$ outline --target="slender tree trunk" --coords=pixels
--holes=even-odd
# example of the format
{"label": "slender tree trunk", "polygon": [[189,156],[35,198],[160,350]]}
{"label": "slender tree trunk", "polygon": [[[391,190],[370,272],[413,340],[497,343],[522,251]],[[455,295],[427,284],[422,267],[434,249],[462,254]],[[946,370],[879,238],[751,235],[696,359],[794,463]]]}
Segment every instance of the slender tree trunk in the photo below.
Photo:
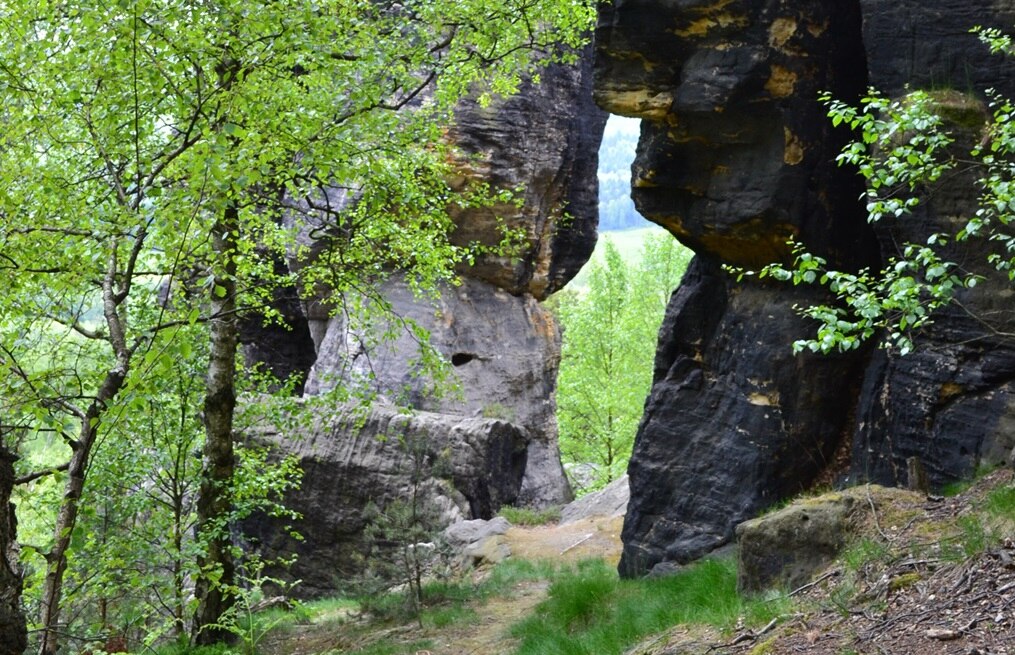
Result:
{"label": "slender tree trunk", "polygon": [[173,558],[172,569],[174,584],[174,608],[173,612],[174,620],[173,633],[177,636],[183,635],[185,631],[185,595],[183,565],[182,557],[183,529],[182,519],[183,513],[180,501],[174,500],[173,548]]}
{"label": "slender tree trunk", "polygon": [[27,647],[26,620],[21,604],[22,584],[22,574],[18,560],[16,536],[16,519],[14,505],[10,502],[15,478],[14,463],[16,456],[0,444],[0,655],[22,655]]}
{"label": "slender tree trunk", "polygon": [[40,655],[55,655],[59,649],[59,625],[63,579],[67,565],[67,553],[71,544],[71,537],[77,518],[89,461],[103,415],[109,402],[119,393],[125,383],[133,350],[127,347],[123,323],[118,312],[119,306],[126,297],[129,286],[118,292],[114,289],[118,275],[116,246],[110,256],[108,269],[103,281],[103,311],[109,334],[109,340],[116,357],[116,363],[106,374],[97,393],[85,411],[78,413],[80,424],[78,437],[70,443],[72,450],[63,497],[56,520],[53,547],[46,556],[47,568],[40,601],[40,624],[42,628],[39,651]]}
{"label": "slender tree trunk", "polygon": [[[212,289],[211,308],[212,314],[209,365],[204,406],[205,442],[203,453],[203,473],[197,501],[198,533],[204,544],[204,552],[199,561],[200,574],[195,591],[198,601],[194,627],[196,644],[204,645],[228,640],[234,636],[216,625],[233,604],[232,589],[235,584],[235,571],[227,522],[232,503],[230,488],[234,470],[234,456],[232,435],[235,394],[234,382],[238,336],[238,325],[236,317],[236,266],[235,259],[238,229],[238,211],[234,205],[225,209],[221,219],[212,230],[212,243],[217,265]],[[213,571],[218,574],[216,580],[207,574]]]}

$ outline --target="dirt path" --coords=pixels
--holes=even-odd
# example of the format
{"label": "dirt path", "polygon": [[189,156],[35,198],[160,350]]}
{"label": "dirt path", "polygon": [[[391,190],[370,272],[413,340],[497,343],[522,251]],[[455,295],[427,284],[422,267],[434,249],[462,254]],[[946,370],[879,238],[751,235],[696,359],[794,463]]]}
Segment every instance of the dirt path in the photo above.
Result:
{"label": "dirt path", "polygon": [[[342,620],[338,617],[319,617],[314,625],[296,627],[287,633],[270,636],[260,647],[260,652],[266,655],[331,655],[358,650],[379,642],[404,644],[403,651],[417,655],[509,655],[518,644],[509,635],[510,627],[530,614],[547,595],[548,585],[547,581],[526,581],[518,584],[509,592],[472,605],[474,615],[440,628],[429,626],[421,629],[414,624],[368,632],[353,620]],[[618,563],[621,551],[620,533],[623,517],[580,520],[566,525],[510,528],[504,538],[513,556],[533,561],[547,560],[557,563],[568,563],[590,558],[601,558],[611,564]]]}
{"label": "dirt path", "polygon": [[[463,626],[454,626],[427,636],[434,644],[430,653],[423,651],[420,655],[474,655],[507,655],[517,645],[508,633],[511,626],[529,615],[546,596],[548,583],[544,581],[520,583],[510,594],[493,598],[475,608],[477,613],[476,619]],[[533,561],[546,560],[562,563],[597,557],[615,565],[619,560],[621,550],[620,533],[623,517],[588,519],[561,526],[511,527],[505,537],[513,556]]]}

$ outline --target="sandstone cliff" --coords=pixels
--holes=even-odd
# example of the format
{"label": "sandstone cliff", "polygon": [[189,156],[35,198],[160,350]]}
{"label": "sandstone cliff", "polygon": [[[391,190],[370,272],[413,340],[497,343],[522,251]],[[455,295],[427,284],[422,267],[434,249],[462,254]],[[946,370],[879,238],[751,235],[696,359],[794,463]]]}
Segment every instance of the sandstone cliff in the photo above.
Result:
{"label": "sandstone cliff", "polygon": [[[905,483],[905,458],[921,456],[935,484],[968,474],[975,465],[1003,458],[1011,446],[1004,427],[1010,423],[1011,354],[1005,345],[972,328],[969,317],[946,315],[924,338],[927,355],[899,359],[877,351],[830,357],[792,356],[789,345],[809,329],[791,307],[823,300],[816,289],[733,282],[720,265],[756,266],[787,257],[785,242],[791,235],[843,268],[875,266],[895,252],[900,226],[869,227],[858,200],[861,182],[852,171],[836,168],[833,160],[847,135],[831,128],[817,99],[819,90],[852,101],[870,84],[897,95],[906,86],[950,86],[980,94],[986,85],[1010,89],[1013,77],[1003,61],[992,60],[968,31],[973,24],[1012,25],[1012,4],[978,0],[959,7],[943,2],[711,0],[668,3],[650,0],[618,0],[603,8],[597,33],[596,100],[609,111],[643,118],[642,135],[631,184],[639,210],[698,252],[681,288],[673,296],[660,337],[654,383],[629,467],[632,496],[625,525],[622,573],[640,574],[663,562],[684,562],[730,541],[735,525],[775,501],[829,474],[895,484]],[[908,230],[907,238],[920,240],[973,205],[977,193],[967,179],[949,187]],[[993,310],[988,292],[969,299]],[[845,468],[836,464],[836,455],[852,458]]]}
{"label": "sandstone cliff", "polygon": [[[369,550],[364,510],[369,500],[380,506],[422,490],[429,504],[441,507],[445,518],[490,518],[504,503],[538,506],[564,503],[572,497],[558,453],[554,398],[561,337],[554,318],[538,302],[571,280],[595,247],[597,216],[597,150],[607,115],[593,104],[591,46],[576,66],[553,65],[541,72],[542,84],[525,84],[519,94],[486,107],[465,103],[456,113],[456,123],[446,136],[460,151],[453,187],[474,178],[498,189],[523,188],[520,203],[457,212],[452,240],[459,244],[498,244],[503,226],[523,235],[521,247],[510,256],[486,255],[459,269],[462,284],[437,290],[436,298],[416,296],[402,278],[392,277],[376,291],[398,318],[385,324],[361,322],[355,315],[329,312],[334,305],[326,288],[296,304],[281,303],[297,331],[290,333],[252,328],[248,358],[269,364],[276,372],[306,371],[306,394],[317,395],[352,379],[368,379],[382,399],[365,422],[330,417],[331,409],[315,410],[316,429],[304,435],[262,435],[284,451],[298,453],[305,475],[302,488],[286,501],[302,515],[303,542],[293,541],[280,523],[267,520],[251,521],[245,529],[268,554],[300,554],[291,576],[305,580],[297,592],[313,596],[333,590],[344,578],[364,569],[363,554]],[[417,335],[399,325],[405,318],[428,331],[431,346],[450,364],[453,391],[420,374]],[[295,226],[311,251],[319,247],[313,237],[327,226],[307,223]],[[406,446],[410,441],[425,449],[421,483]],[[399,407],[415,410],[411,417],[401,416]],[[394,340],[380,338],[391,327]]]}

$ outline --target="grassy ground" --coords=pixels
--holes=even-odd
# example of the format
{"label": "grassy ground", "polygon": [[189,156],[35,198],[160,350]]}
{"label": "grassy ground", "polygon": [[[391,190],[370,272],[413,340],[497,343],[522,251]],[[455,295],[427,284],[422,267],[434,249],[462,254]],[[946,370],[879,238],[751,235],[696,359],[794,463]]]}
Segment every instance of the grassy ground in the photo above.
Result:
{"label": "grassy ground", "polygon": [[[708,652],[714,655],[750,655],[943,652],[940,637],[966,649],[953,652],[1015,653],[1015,615],[1009,590],[1015,589],[1015,479],[1009,469],[990,474],[953,498],[942,499],[894,489],[872,495],[869,513],[850,545],[804,592],[791,597],[779,592],[747,598],[736,591],[736,564],[732,558],[703,560],[670,577],[620,581],[614,568],[619,548],[619,517],[588,523],[510,528],[507,537],[514,555],[501,564],[457,583],[431,586],[421,621],[406,615],[397,596],[378,599],[317,601],[287,612],[273,610],[257,616],[257,655],[360,655],[652,655]],[[243,648],[197,651],[167,649],[159,655],[243,655]]]}
{"label": "grassy ground", "polygon": [[701,561],[672,576],[631,580],[619,580],[615,569],[598,560],[580,562],[574,568],[560,572],[551,584],[547,600],[540,604],[532,616],[512,628],[511,634],[520,640],[517,655],[619,655],[646,636],[658,633],[678,624],[705,625],[728,631],[738,624],[763,625],[786,610],[789,602],[769,599],[747,599],[738,594],[736,587],[736,563],[730,558]]}
{"label": "grassy ground", "polygon": [[662,233],[666,230],[658,226],[650,225],[648,227],[619,231],[600,233],[595,250],[589,261],[567,286],[567,288],[577,290],[585,289],[588,284],[588,266],[593,261],[601,261],[603,257],[605,239],[613,242],[624,261],[629,265],[634,265],[640,257],[645,240],[652,235]]}

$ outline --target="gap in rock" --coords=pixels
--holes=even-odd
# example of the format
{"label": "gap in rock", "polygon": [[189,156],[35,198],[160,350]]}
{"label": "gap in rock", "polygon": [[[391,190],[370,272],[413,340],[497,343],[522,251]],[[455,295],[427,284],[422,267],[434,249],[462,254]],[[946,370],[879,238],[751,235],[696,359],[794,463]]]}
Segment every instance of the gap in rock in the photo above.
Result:
{"label": "gap in rock", "polygon": [[[575,278],[551,300],[563,328],[562,356],[556,401],[562,459],[576,495],[596,490],[624,475],[651,382],[658,330],[668,301],[692,255],[664,229],[639,215],[631,198],[631,172],[640,136],[640,120],[613,115],[607,122],[599,152],[599,238],[593,255]],[[612,247],[620,257],[609,259],[607,253]]]}

